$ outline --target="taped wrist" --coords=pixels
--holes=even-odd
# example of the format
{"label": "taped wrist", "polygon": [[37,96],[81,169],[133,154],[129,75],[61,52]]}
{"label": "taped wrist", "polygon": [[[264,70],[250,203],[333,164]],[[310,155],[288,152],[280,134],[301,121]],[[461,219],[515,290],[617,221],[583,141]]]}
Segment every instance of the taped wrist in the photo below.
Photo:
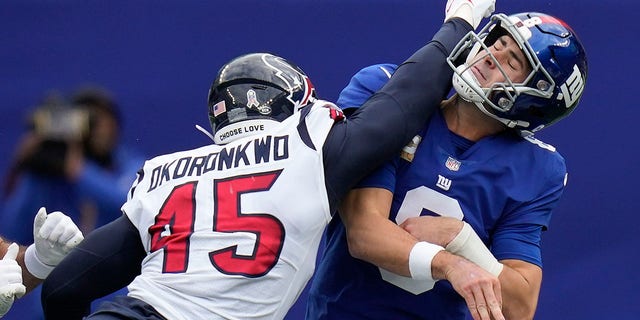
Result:
{"label": "taped wrist", "polygon": [[436,254],[444,249],[443,247],[430,243],[422,241],[423,242],[417,242],[413,247],[410,253],[409,260],[409,270],[412,278],[418,280],[436,280],[432,277],[431,266],[431,262]]}
{"label": "taped wrist", "polygon": [[55,266],[48,265],[44,263],[38,258],[35,246],[35,244],[31,244],[26,250],[24,258],[26,267],[29,272],[34,276],[39,279],[45,279],[53,269]]}
{"label": "taped wrist", "polygon": [[446,250],[452,253],[463,257],[473,262],[485,270],[497,277],[503,269],[503,265],[496,259],[469,224],[464,222],[463,228],[453,240],[446,246]]}

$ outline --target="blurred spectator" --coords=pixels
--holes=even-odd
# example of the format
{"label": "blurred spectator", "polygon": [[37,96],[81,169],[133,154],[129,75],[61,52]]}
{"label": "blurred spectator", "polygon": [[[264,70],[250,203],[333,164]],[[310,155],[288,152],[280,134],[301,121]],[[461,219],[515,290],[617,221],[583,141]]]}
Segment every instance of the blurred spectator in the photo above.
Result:
{"label": "blurred spectator", "polygon": [[[2,207],[0,213],[0,233],[13,241],[23,244],[32,243],[33,213],[43,206],[57,209],[66,213],[77,224],[84,234],[118,217],[120,209],[137,170],[142,167],[144,159],[142,155],[119,144],[121,120],[117,105],[107,90],[92,87],[79,90],[67,101],[58,94],[51,95],[30,114],[28,130],[17,145],[7,177],[2,199]],[[4,319],[39,319],[43,319],[38,290],[17,301]]]}

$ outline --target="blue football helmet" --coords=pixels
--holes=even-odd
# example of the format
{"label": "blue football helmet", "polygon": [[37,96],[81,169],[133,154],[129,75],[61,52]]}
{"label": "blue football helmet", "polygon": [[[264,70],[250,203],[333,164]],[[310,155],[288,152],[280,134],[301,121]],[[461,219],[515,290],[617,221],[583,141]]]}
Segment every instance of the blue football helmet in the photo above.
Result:
{"label": "blue football helmet", "polygon": [[[316,100],[315,89],[307,76],[299,67],[283,58],[267,53],[252,53],[237,57],[226,64],[221,68],[208,93],[209,118],[212,128],[214,143],[219,144],[224,144],[245,136],[254,134],[267,129],[289,117],[301,108]],[[245,130],[252,127],[251,131]]]}
{"label": "blue football helmet", "polygon": [[[492,16],[488,24],[477,33],[471,32],[461,40],[447,60],[449,64],[454,70],[453,85],[458,94],[464,99],[475,103],[483,112],[510,127],[520,131],[525,136],[549,126],[567,116],[576,108],[584,90],[587,74],[587,61],[585,51],[575,32],[564,22],[554,17],[540,13],[531,12],[512,15],[496,14]],[[504,35],[510,35],[521,48],[532,70],[521,83],[512,81],[489,50],[496,40]],[[495,83],[490,87],[481,87],[470,69],[478,60],[472,59],[482,51],[490,57],[505,77],[505,82]],[[467,54],[466,62],[457,66],[454,61]]]}

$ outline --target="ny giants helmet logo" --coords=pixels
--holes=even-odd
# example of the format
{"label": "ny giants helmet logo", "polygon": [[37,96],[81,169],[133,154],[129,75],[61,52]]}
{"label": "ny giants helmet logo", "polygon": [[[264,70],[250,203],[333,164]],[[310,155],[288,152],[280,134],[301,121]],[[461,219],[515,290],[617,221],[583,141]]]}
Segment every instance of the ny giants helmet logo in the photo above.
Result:
{"label": "ny giants helmet logo", "polygon": [[560,86],[562,93],[558,95],[558,100],[564,99],[566,109],[572,107],[577,101],[580,97],[584,89],[584,83],[583,78],[581,74],[577,65],[574,64],[573,71],[566,81]]}
{"label": "ny giants helmet logo", "polygon": [[[582,93],[585,85],[583,78],[577,65],[574,64],[572,72],[565,82],[560,87],[561,91],[556,98],[559,100],[564,100],[565,108],[570,108],[575,105]],[[541,17],[534,17],[521,21],[515,22],[515,25],[520,33],[525,39],[529,39],[531,36],[531,32],[526,28],[532,28],[538,25],[545,23]],[[546,22],[565,25],[563,22],[553,18],[546,18]]]}

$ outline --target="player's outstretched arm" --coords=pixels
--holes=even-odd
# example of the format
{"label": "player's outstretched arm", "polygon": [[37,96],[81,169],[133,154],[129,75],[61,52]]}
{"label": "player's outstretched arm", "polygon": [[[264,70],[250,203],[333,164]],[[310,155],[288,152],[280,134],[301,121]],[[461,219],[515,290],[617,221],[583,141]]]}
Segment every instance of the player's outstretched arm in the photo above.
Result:
{"label": "player's outstretched arm", "polygon": [[[445,60],[463,37],[473,30],[472,24],[475,20],[467,21],[461,10],[449,8],[453,10],[446,14],[447,20],[429,42],[400,65],[386,85],[351,116],[349,121],[334,126],[324,145],[325,168],[331,208],[335,206],[354,184],[399,151],[426,123],[430,116],[439,106],[450,90],[453,71]],[[483,16],[492,12],[496,0],[477,0],[472,4],[466,3],[466,8],[472,11],[472,17]],[[350,161],[337,161],[340,159],[350,159]],[[363,141],[374,141],[374,143],[363,143]]]}
{"label": "player's outstretched arm", "polygon": [[[431,114],[436,110],[451,87],[452,71],[445,59],[457,44],[471,29],[470,25],[459,19],[453,19],[443,25],[434,38],[399,67],[387,84],[352,115],[347,122],[335,123],[323,146],[326,181],[332,211],[351,188],[366,175],[399,152],[426,122]],[[347,158],[350,161],[340,161]]]}

